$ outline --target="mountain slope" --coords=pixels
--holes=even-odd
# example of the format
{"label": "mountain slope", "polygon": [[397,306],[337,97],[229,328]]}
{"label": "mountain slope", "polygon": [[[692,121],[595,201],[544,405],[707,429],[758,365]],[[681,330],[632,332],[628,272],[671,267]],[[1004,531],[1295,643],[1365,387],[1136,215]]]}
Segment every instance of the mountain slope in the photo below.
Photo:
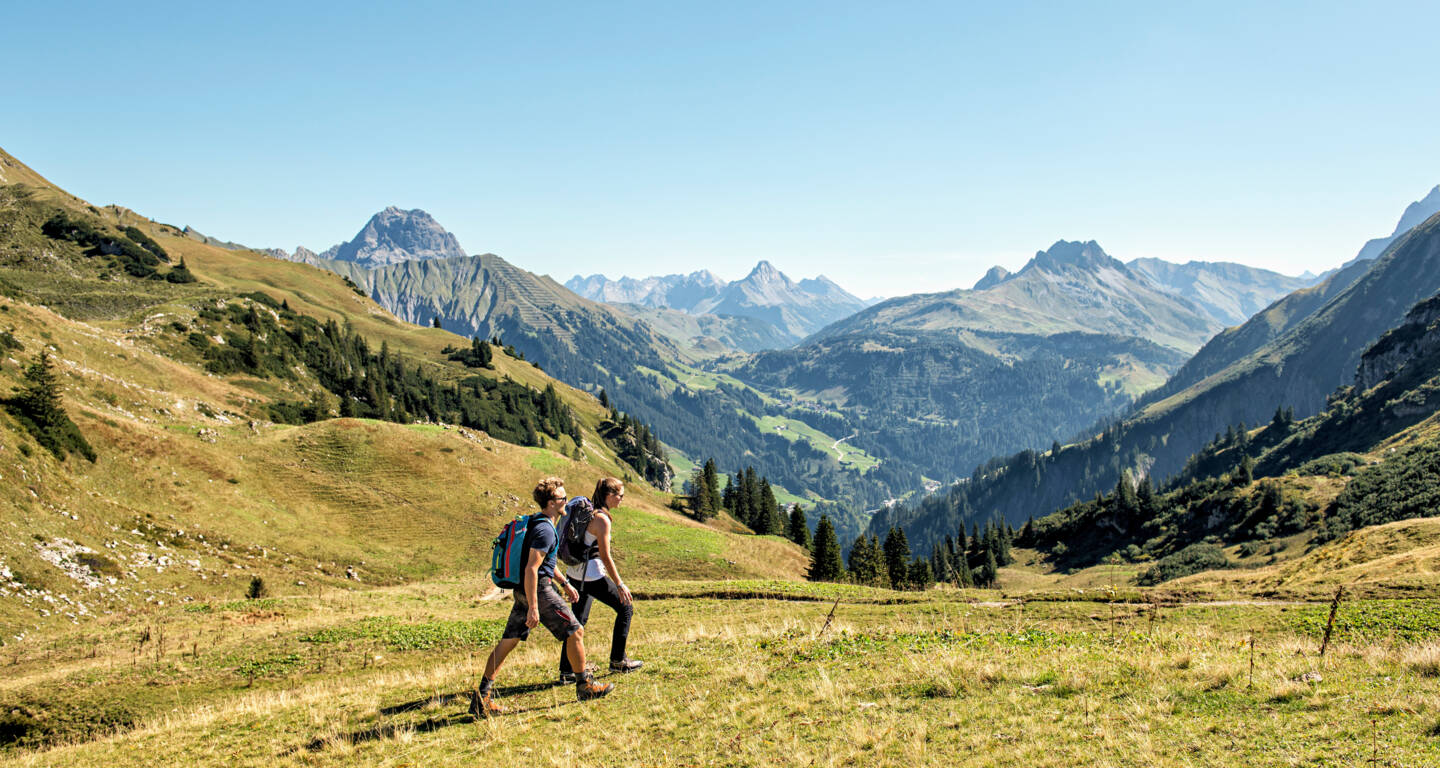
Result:
{"label": "mountain slope", "polygon": [[[64,408],[96,451],[94,464],[74,454],[62,459],[41,448],[13,411],[0,413],[0,567],[0,627],[7,638],[46,623],[77,621],[162,603],[241,598],[251,578],[260,577],[279,595],[352,584],[347,567],[367,585],[474,571],[503,520],[529,508],[525,493],[538,476],[559,471],[582,493],[601,475],[624,473],[625,467],[597,432],[607,415],[593,397],[554,381],[530,364],[496,352],[493,372],[446,362],[443,349],[464,340],[443,331],[403,324],[326,271],[197,242],[180,231],[119,208],[96,209],[19,170],[19,162],[0,153],[9,180],[26,179],[0,188],[0,398],[21,386],[23,368],[44,349],[56,365]],[[270,423],[274,406],[299,401],[337,409],[316,369],[300,363],[244,374],[219,373],[203,347],[263,359],[281,333],[253,329],[305,317],[351,330],[400,369],[432,378],[437,388],[494,385],[553,389],[576,417],[585,447],[562,454],[568,438],[540,437],[547,447],[515,446],[473,429],[352,419],[329,419],[301,426]],[[791,545],[722,533],[667,510],[665,497],[634,481],[616,537],[637,577],[687,574],[800,576],[805,557]],[[87,255],[74,243],[47,237],[40,228],[58,210],[115,236],[134,227],[193,270],[199,281],[182,285],[110,272],[105,255]]]}
{"label": "mountain slope", "polygon": [[[306,256],[311,263],[339,274],[402,319],[426,326],[438,321],[445,329],[466,337],[498,338],[560,380],[595,394],[604,391],[618,408],[637,417],[668,445],[699,461],[712,457],[726,473],[752,465],[776,484],[805,497],[875,504],[913,477],[889,477],[890,467],[861,479],[862,469],[844,463],[833,453],[822,449],[845,435],[821,435],[813,441],[775,435],[767,420],[784,416],[783,411],[734,381],[718,387],[706,376],[699,383],[689,365],[698,358],[661,332],[614,306],[582,299],[547,277],[537,276],[491,254],[408,260],[373,267],[319,256]],[[734,328],[737,336],[748,335],[743,324],[722,321],[716,329]],[[682,324],[665,320],[674,329]]]}
{"label": "mountain slope", "polygon": [[1410,308],[1440,290],[1440,216],[1433,217],[1403,236],[1355,282],[1289,330],[1238,361],[1188,387],[1138,409],[1120,423],[1105,427],[1099,436],[1043,454],[1028,451],[996,459],[979,469],[968,486],[952,490],[927,512],[899,511],[890,522],[923,530],[953,529],[958,521],[1000,518],[1015,524],[1111,490],[1122,475],[1164,479],[1179,471],[1189,457],[1219,433],[1240,423],[1255,424],[1269,422],[1277,407],[1290,407],[1302,418],[1321,411],[1329,394],[1352,381],[1366,351],[1385,331],[1402,325]]}
{"label": "mountain slope", "polygon": [[1423,199],[1411,203],[1402,214],[1392,234],[1388,237],[1371,239],[1363,246],[1355,258],[1345,264],[1342,268],[1350,266],[1357,262],[1378,258],[1398,237],[1431,217],[1440,211],[1440,185],[1436,185]]}
{"label": "mountain slope", "polygon": [[1315,278],[1290,277],[1271,271],[1238,264],[1190,261],[1182,265],[1151,258],[1139,258],[1126,263],[1131,270],[1151,280],[1165,291],[1187,299],[1225,327],[1243,323],[1276,300],[1315,282]]}
{"label": "mountain slope", "polygon": [[995,281],[981,280],[984,289],[898,297],[868,308],[815,334],[815,339],[881,330],[976,331],[1039,335],[1069,332],[1112,334],[1142,338],[1189,353],[1197,349],[1222,326],[1188,301],[1167,293],[1102,250],[1098,244],[1061,241],[1037,255],[1018,272]]}

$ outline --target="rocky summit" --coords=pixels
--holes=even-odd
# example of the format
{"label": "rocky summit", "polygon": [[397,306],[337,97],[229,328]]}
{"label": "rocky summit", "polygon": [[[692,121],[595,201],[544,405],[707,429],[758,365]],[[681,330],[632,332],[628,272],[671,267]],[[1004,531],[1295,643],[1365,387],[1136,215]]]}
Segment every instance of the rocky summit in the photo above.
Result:
{"label": "rocky summit", "polygon": [[367,269],[413,261],[467,256],[457,239],[440,225],[429,213],[420,209],[404,210],[391,205],[373,216],[351,241],[333,246],[318,255],[303,246],[297,247],[293,254],[277,249],[267,249],[264,253],[288,260],[320,265],[326,260],[350,262]]}

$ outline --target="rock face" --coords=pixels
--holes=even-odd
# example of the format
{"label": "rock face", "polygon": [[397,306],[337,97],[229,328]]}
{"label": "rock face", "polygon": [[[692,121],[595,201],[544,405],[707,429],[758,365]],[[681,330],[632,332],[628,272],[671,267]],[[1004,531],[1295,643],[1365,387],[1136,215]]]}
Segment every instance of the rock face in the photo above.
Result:
{"label": "rock face", "polygon": [[1355,384],[1358,391],[1363,393],[1388,378],[1403,366],[1414,360],[1433,355],[1440,349],[1440,293],[1414,306],[1407,314],[1403,324],[1386,333],[1364,353],[1357,369]]}
{"label": "rock face", "polygon": [[971,289],[977,291],[985,290],[999,284],[1012,274],[1003,267],[997,265],[991,268],[986,273]]}
{"label": "rock face", "polygon": [[321,256],[340,261],[346,261],[370,268],[409,261],[467,256],[455,237],[447,231],[425,211],[417,209],[407,211],[391,206],[376,214],[352,240],[335,247]]}
{"label": "rock face", "polygon": [[420,209],[404,210],[391,206],[373,216],[352,240],[333,246],[319,254],[299,245],[292,254],[279,248],[264,249],[264,253],[277,258],[324,267],[331,261],[347,262],[368,269],[414,261],[462,257],[467,255],[453,235],[447,231],[428,213]]}

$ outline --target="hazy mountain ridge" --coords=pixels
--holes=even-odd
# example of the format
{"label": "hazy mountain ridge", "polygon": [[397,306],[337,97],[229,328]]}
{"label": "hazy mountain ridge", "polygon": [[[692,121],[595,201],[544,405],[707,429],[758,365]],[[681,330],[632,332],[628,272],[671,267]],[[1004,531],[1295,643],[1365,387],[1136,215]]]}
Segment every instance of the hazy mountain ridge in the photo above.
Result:
{"label": "hazy mountain ridge", "polygon": [[580,295],[595,300],[677,310],[692,314],[728,315],[760,319],[775,326],[792,343],[829,324],[861,309],[868,303],[852,295],[824,276],[793,281],[767,261],[760,261],[745,278],[727,283],[707,270],[640,279],[625,277],[612,281],[599,274],[583,278],[577,275],[566,282],[566,286]]}
{"label": "hazy mountain ridge", "polygon": [[1342,268],[1350,266],[1356,262],[1378,258],[1398,237],[1426,220],[1440,211],[1440,185],[1436,185],[1425,197],[1408,205],[1399,220],[1392,234],[1387,237],[1372,239],[1363,246],[1355,258],[1345,264]]}
{"label": "hazy mountain ridge", "polygon": [[1132,271],[1144,276],[1166,291],[1189,300],[1223,325],[1232,326],[1243,323],[1277,299],[1319,281],[1317,277],[1291,277],[1275,272],[1235,263],[1190,261],[1184,264],[1176,264],[1153,258],[1138,258],[1126,263]]}
{"label": "hazy mountain ridge", "polygon": [[1047,250],[1038,252],[1018,273],[1002,275],[994,270],[978,283],[984,288],[893,298],[862,311],[815,334],[814,339],[874,330],[978,331],[1043,335],[1066,332],[1113,334],[1142,338],[1191,353],[1223,327],[1190,301],[1171,294],[1104,252],[1096,242],[1058,242]]}

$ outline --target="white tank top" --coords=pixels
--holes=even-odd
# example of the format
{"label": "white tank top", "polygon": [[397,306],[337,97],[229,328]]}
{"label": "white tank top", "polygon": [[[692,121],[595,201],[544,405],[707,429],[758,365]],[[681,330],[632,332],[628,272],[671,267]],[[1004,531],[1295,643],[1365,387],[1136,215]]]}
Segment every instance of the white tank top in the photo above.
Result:
{"label": "white tank top", "polygon": [[[603,562],[599,557],[588,559],[585,563],[568,567],[566,574],[568,578],[585,582],[601,580],[607,577],[607,572]],[[599,541],[587,530],[584,536],[584,542],[587,548],[594,545]]]}

